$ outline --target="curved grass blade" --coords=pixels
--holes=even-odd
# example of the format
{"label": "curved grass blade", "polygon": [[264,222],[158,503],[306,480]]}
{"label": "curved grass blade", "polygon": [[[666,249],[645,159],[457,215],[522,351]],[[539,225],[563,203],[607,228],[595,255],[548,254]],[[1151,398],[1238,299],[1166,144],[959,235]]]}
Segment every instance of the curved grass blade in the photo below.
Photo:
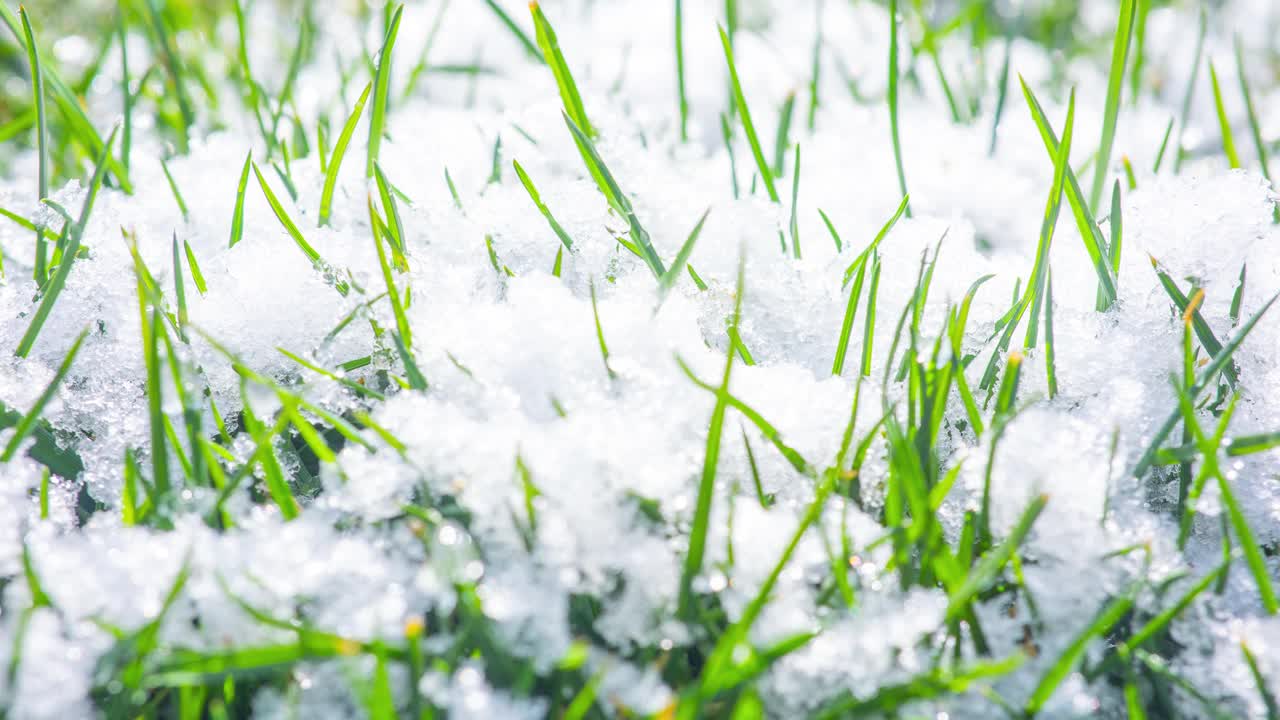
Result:
{"label": "curved grass blade", "polygon": [[44,409],[53,397],[72,364],[88,332],[85,328],[77,337],[52,379],[30,409],[17,423],[13,433],[0,456],[0,462],[8,463],[13,458],[22,443],[31,432]]}
{"label": "curved grass blade", "polygon": [[756,130],[752,121],[736,68],[732,44],[723,27],[718,27],[720,36],[730,75],[732,94],[745,133],[760,175],[771,200],[775,203],[780,202],[774,181],[773,173],[764,156]]}
{"label": "curved grass blade", "polygon": [[244,202],[248,178],[252,161],[252,152],[250,151],[246,156],[238,184],[228,247],[233,247],[243,238],[244,212]]}
{"label": "curved grass blade", "polygon": [[678,279],[694,248],[696,242],[711,211],[709,206],[686,239],[670,266],[659,279],[659,306],[665,298]]}
{"label": "curved grass blade", "polygon": [[340,168],[349,144],[373,86],[371,82],[366,85],[344,125],[335,144],[326,169],[319,210],[318,225],[323,226],[328,224],[331,212],[333,196]]}
{"label": "curved grass blade", "polygon": [[374,166],[379,157],[380,146],[385,125],[389,91],[392,53],[396,39],[404,6],[402,3],[396,8],[385,37],[379,57],[374,83],[373,97],[374,102],[371,114],[367,154],[366,177],[373,178]]}
{"label": "curved grass blade", "polygon": [[15,356],[26,357],[34,344],[43,325],[62,291],[79,252],[82,238],[98,192],[101,187],[111,149],[119,129],[118,125],[112,131],[97,160],[96,167],[85,198],[78,221],[71,227],[63,251],[63,259],[59,264],[55,273],[48,281],[43,290],[44,294],[33,316],[30,324],[15,351]]}
{"label": "curved grass blade", "polygon": [[535,28],[537,44],[541,49],[544,60],[552,71],[564,106],[564,111],[587,136],[592,138],[596,137],[596,131],[588,119],[578,88],[561,50],[554,30],[536,0],[528,4]]}
{"label": "curved grass blade", "polygon": [[1096,212],[1102,197],[1102,192],[1108,178],[1110,158],[1114,141],[1126,66],[1135,22],[1137,0],[1122,0],[1113,45],[1100,144],[1094,167],[1093,181],[1088,206]]}
{"label": "curved grass blade", "polygon": [[1225,110],[1219,81],[1213,62],[1209,59],[1208,68],[1212,88],[1215,110],[1220,127],[1223,150],[1231,168],[1236,169],[1241,167],[1240,159],[1234,143],[1233,133]]}
{"label": "curved grass blade", "polygon": [[513,166],[523,186],[538,209],[550,226],[563,245],[563,249],[574,251],[572,239],[555,218],[549,209],[542,200],[535,185],[518,161],[513,160]]}
{"label": "curved grass blade", "polygon": [[[890,121],[893,152],[900,190],[904,198],[909,197],[902,158],[899,124],[899,69],[898,0],[889,0],[890,43],[889,47],[887,97]],[[911,218],[911,212],[909,204],[906,209],[906,217]]]}
{"label": "curved grass blade", "polygon": [[268,203],[279,221],[298,247],[318,271],[322,272],[340,294],[345,296],[349,290],[349,283],[335,277],[331,267],[307,241],[284,207],[271,189],[255,163],[251,163],[253,171]]}

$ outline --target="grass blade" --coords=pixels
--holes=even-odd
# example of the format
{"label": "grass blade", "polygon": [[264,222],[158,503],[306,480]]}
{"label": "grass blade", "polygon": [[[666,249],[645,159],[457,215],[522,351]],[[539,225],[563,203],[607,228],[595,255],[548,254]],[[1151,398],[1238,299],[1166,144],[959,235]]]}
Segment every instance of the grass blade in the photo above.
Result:
{"label": "grass blade", "polygon": [[534,184],[518,161],[513,160],[513,166],[523,186],[538,209],[563,245],[563,249],[574,251],[572,239],[555,218],[548,207],[543,202]]}
{"label": "grass blade", "polygon": [[238,184],[228,247],[233,247],[243,238],[244,214],[244,202],[248,178],[252,161],[252,152],[250,151],[246,156]]}
{"label": "grass blade", "polygon": [[373,97],[374,102],[371,114],[367,154],[366,177],[371,178],[374,173],[374,165],[379,158],[380,146],[385,127],[389,90],[392,55],[404,6],[404,4],[397,6],[386,34],[379,58],[374,83]]}
{"label": "grass blade", "polygon": [[546,63],[552,71],[564,106],[564,111],[587,136],[592,138],[596,137],[596,131],[588,119],[578,88],[561,50],[554,30],[536,1],[528,3],[536,32],[536,39]]}
{"label": "grass blade", "polygon": [[[905,197],[909,197],[903,164],[898,118],[899,110],[899,68],[898,64],[899,46],[898,23],[898,0],[889,0],[890,43],[889,47],[887,97],[890,120],[891,133],[895,164],[901,193]],[[906,217],[912,218],[909,204],[906,210]]]}
{"label": "grass blade", "polygon": [[323,226],[328,224],[331,213],[332,201],[341,165],[346,153],[347,149],[372,88],[372,82],[366,85],[344,125],[335,144],[326,169],[319,210],[318,225]]}
{"label": "grass blade", "polygon": [[708,207],[684,242],[670,266],[659,279],[659,305],[663,301],[678,279],[694,248],[696,242],[711,211],[711,207]]}
{"label": "grass blade", "polygon": [[746,101],[737,72],[732,44],[723,27],[719,27],[719,32],[730,75],[732,94],[751,150],[761,177],[771,200],[776,203],[780,202],[774,181],[773,174],[764,156]]}
{"label": "grass blade", "polygon": [[1219,80],[1213,63],[1211,59],[1208,63],[1208,70],[1214,97],[1215,112],[1219,123],[1221,133],[1223,149],[1231,168],[1235,169],[1241,167],[1240,159],[1235,146],[1233,135],[1225,110]]}
{"label": "grass blade", "polygon": [[1096,214],[1102,197],[1102,193],[1109,174],[1111,152],[1114,141],[1126,66],[1134,28],[1137,0],[1122,0],[1113,45],[1105,105],[1101,140],[1095,161],[1092,187],[1089,198],[1089,206]]}
{"label": "grass blade", "polygon": [[349,286],[347,282],[337,278],[331,267],[323,259],[315,249],[310,245],[270,187],[255,163],[251,163],[253,171],[268,203],[279,221],[298,247],[317,270],[321,272],[340,294],[345,296],[349,290]]}
{"label": "grass blade", "polygon": [[1029,699],[1025,709],[1028,716],[1036,714],[1046,703],[1074,668],[1084,654],[1090,642],[1103,637],[1109,630],[1127,614],[1133,605],[1137,588],[1133,586],[1123,594],[1110,602],[1083,631],[1079,633],[1065,651],[1050,667],[1042,677]]}
{"label": "grass blade", "polygon": [[79,252],[82,237],[84,232],[107,167],[107,161],[118,130],[118,125],[112,132],[98,157],[95,170],[77,222],[71,227],[63,251],[63,259],[58,265],[56,273],[50,278],[43,290],[44,294],[33,316],[30,324],[14,353],[20,357],[26,357],[34,344],[48,316],[62,291]]}
{"label": "grass blade", "polygon": [[31,432],[44,409],[53,397],[62,381],[69,370],[88,332],[86,328],[77,337],[52,379],[30,409],[17,423],[13,433],[0,456],[0,462],[6,463],[12,460],[22,443]]}

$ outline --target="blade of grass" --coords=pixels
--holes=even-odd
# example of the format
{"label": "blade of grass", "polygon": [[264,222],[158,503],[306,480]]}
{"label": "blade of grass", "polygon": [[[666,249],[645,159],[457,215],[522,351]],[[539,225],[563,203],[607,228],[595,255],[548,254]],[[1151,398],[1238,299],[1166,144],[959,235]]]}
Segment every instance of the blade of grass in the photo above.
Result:
{"label": "blade of grass", "polygon": [[[1244,341],[1262,317],[1280,298],[1280,294],[1276,294],[1248,319],[1223,347],[1221,352],[1202,368],[1196,378],[1195,384],[1186,392],[1190,400],[1194,402],[1207,386],[1212,378],[1225,367],[1236,350]],[[1145,451],[1133,469],[1133,476],[1141,478],[1154,463],[1158,449],[1181,418],[1181,409],[1175,408],[1168,419],[1156,432]]]}
{"label": "blade of grass", "polygon": [[1111,154],[1114,141],[1129,50],[1131,43],[1136,15],[1137,0],[1122,0],[1113,44],[1104,112],[1101,141],[1095,161],[1092,187],[1089,197],[1089,206],[1096,214],[1102,198],[1102,192],[1109,175]]}
{"label": "blade of grass", "polygon": [[[694,581],[702,569],[714,492],[724,422],[728,404],[727,394],[735,353],[735,344],[730,335],[720,386],[716,391],[716,402],[709,422],[704,457],[693,519],[679,585],[678,616],[691,621],[695,612],[693,590]],[[745,277],[745,261],[740,258],[737,277],[734,309],[729,320],[731,328],[736,330],[740,319]],[[721,29],[721,36],[727,42],[727,38]]]}
{"label": "blade of grass", "polygon": [[555,218],[549,209],[542,200],[535,185],[518,161],[513,160],[513,166],[523,186],[533,202],[563,245],[563,249],[574,251],[572,239]]}
{"label": "blade of grass", "polygon": [[1208,68],[1212,88],[1215,110],[1221,133],[1222,146],[1230,167],[1234,169],[1242,167],[1235,145],[1233,135],[1225,110],[1219,81],[1213,62],[1209,59]]}
{"label": "blade of grass", "polygon": [[537,47],[524,31],[505,10],[493,0],[483,0],[503,25],[519,42],[528,54],[533,58],[541,61],[542,59]]}
{"label": "blade of grass", "polygon": [[389,94],[392,56],[404,5],[397,6],[387,31],[380,51],[374,83],[373,97],[367,153],[366,178],[372,178],[374,173],[374,165],[379,158],[382,137],[384,132]]}
{"label": "blade of grass", "polygon": [[696,242],[711,211],[708,206],[684,242],[670,266],[659,280],[659,306],[675,284],[693,251]]}
{"label": "blade of grass", "polygon": [[1025,711],[1028,716],[1033,716],[1041,710],[1049,699],[1075,667],[1093,640],[1103,638],[1111,628],[1125,616],[1133,606],[1137,589],[1135,584],[1110,602],[1083,631],[1078,634],[1064,652],[1054,662],[1044,674],[1028,700]]}
{"label": "blade of grass", "polygon": [[62,381],[68,372],[85,338],[88,334],[88,329],[84,329],[77,337],[50,382],[29,410],[14,427],[14,431],[0,456],[0,462],[7,463],[12,459],[26,438],[31,432],[44,409],[56,393]]}
{"label": "blade of grass", "polygon": [[252,152],[250,151],[246,156],[237,187],[236,199],[234,207],[228,247],[233,247],[243,238],[244,214],[244,203],[248,179],[252,162]]}
{"label": "blade of grass", "polygon": [[567,113],[562,112],[562,116],[575,139],[590,170],[601,180],[600,187],[612,206],[626,219],[629,225],[629,232],[637,249],[641,252],[642,257],[656,278],[661,278],[665,272],[665,268],[650,240],[648,233],[640,223],[631,204],[598,153],[593,142]]}
{"label": "blade of grass", "polygon": [[688,138],[687,126],[689,109],[686,89],[683,32],[683,0],[674,0],[674,32],[679,126],[680,138],[681,142],[686,142]]}
{"label": "blade of grass", "polygon": [[371,81],[365,87],[344,124],[329,159],[326,169],[319,210],[318,225],[323,226],[327,225],[330,219],[333,196],[342,162],[373,86]]}
{"label": "blade of grass", "polygon": [[188,242],[185,239],[183,242],[186,256],[193,280],[196,286],[198,291],[202,296],[207,293],[207,285],[193,250]]}
{"label": "blade of grass", "polygon": [[[902,153],[899,126],[899,69],[898,0],[889,0],[890,43],[889,47],[887,95],[893,152],[900,190],[904,198],[909,196],[902,159]],[[912,218],[909,204],[906,209],[906,217]]]}
{"label": "blade of grass", "polygon": [[[41,69],[39,52],[25,7],[19,6],[19,13],[25,37],[25,43],[32,81],[33,102],[36,116],[37,152],[38,173],[37,178],[37,203],[49,196],[49,162],[47,116],[46,112],[44,80]],[[36,230],[36,253],[35,280],[39,286],[45,282],[46,269],[41,261],[46,256],[45,237],[43,232]]]}
{"label": "blade of grass", "polygon": [[284,207],[271,189],[255,163],[251,163],[253,171],[268,203],[276,217],[294,242],[316,269],[326,276],[326,278],[340,294],[345,296],[349,290],[349,284],[337,277],[332,268],[307,241]]}
{"label": "blade of grass", "polygon": [[31,322],[14,353],[19,357],[27,357],[62,290],[78,255],[83,235],[106,170],[108,158],[118,130],[118,125],[112,132],[98,157],[95,170],[77,222],[71,227],[63,253],[63,259],[58,265],[56,272],[48,281],[43,290],[44,294],[32,317]]}
{"label": "blade of grass", "polygon": [[545,61],[552,71],[561,97],[565,112],[587,137],[593,138],[597,135],[595,128],[589,121],[576,83],[561,51],[555,31],[536,0],[528,4],[536,32],[536,40]]}
{"label": "blade of grass", "polygon": [[723,27],[719,27],[721,41],[729,70],[732,94],[745,133],[759,172],[771,200],[775,203],[780,202],[774,181],[773,174],[763,154],[757,133],[750,114],[737,72],[732,44]]}

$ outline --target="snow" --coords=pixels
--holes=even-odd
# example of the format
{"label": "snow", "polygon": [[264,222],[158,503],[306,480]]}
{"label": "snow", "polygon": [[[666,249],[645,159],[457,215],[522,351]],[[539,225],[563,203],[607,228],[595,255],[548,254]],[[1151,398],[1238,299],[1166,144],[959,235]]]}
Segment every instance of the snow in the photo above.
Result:
{"label": "snow", "polygon": [[[664,260],[673,257],[704,210],[712,210],[690,261],[709,288],[700,292],[686,274],[660,306],[651,272],[613,240],[627,228],[596,189],[564,127],[552,73],[525,57],[482,2],[452,2],[430,53],[434,61],[501,68],[479,79],[427,74],[414,97],[394,101],[380,165],[413,204],[400,204],[409,250],[410,323],[427,393],[384,387],[389,399],[366,405],[339,384],[289,361],[278,347],[330,368],[378,348],[370,322],[395,328],[389,303],[376,303],[331,340],[326,335],[383,287],[367,221],[364,118],[346,155],[330,228],[315,226],[323,175],[313,157],[292,160],[296,204],[264,164],[264,175],[318,253],[365,290],[341,296],[286,236],[251,176],[241,243],[226,247],[244,153],[266,154],[251,117],[227,90],[221,126],[205,125],[169,166],[190,210],[184,221],[159,167],[165,140],[154,127],[135,127],[132,196],[104,188],[83,237],[87,246],[28,359],[0,359],[0,403],[30,408],[82,328],[91,332],[45,419],[85,466],[78,478],[53,478],[49,518],[39,517],[40,465],[23,457],[0,468],[0,668],[23,652],[13,683],[0,675],[0,696],[13,718],[91,717],[97,665],[115,643],[109,628],[132,632],[161,616],[159,646],[214,652],[290,641],[295,631],[258,623],[243,606],[359,642],[402,640],[406,621],[450,614],[469,582],[507,652],[546,674],[585,640],[606,713],[661,713],[678,694],[642,649],[669,649],[698,635],[674,616],[715,396],[689,382],[675,358],[712,384],[722,371],[738,261],[746,263],[741,336],[758,365],[735,365],[731,393],[770,421],[805,459],[825,467],[837,453],[855,389],[865,306],[860,310],[843,376],[830,375],[847,296],[841,276],[901,201],[883,101],[888,17],[875,3],[744,2],[735,53],[751,109],[770,157],[779,105],[798,90],[793,137],[804,148],[798,217],[803,259],[780,254],[777,231],[788,226],[792,165],[778,182],[782,205],[748,193],[754,164],[740,131],[733,144],[741,196],[735,199],[717,117],[727,101],[715,2],[685,2],[691,144],[678,144],[669,13],[641,0],[545,2],[610,165]],[[1197,13],[1185,3],[1152,11],[1146,43],[1160,92],[1124,102],[1111,170],[1131,159],[1139,187],[1123,194],[1124,243],[1117,308],[1094,312],[1096,277],[1066,206],[1052,248],[1057,396],[1050,400],[1042,350],[1027,356],[1018,400],[1029,404],[1002,433],[990,469],[991,434],[975,439],[955,393],[937,447],[943,468],[965,464],[939,515],[952,541],[991,471],[993,530],[1003,538],[1035,496],[1050,498],[1020,554],[1037,615],[1037,651],[991,687],[1017,707],[1098,609],[1139,578],[1203,577],[1222,558],[1217,488],[1210,482],[1185,549],[1177,548],[1176,479],[1164,472],[1138,480],[1128,473],[1176,403],[1168,376],[1181,370],[1182,322],[1151,269],[1152,256],[1185,288],[1190,277],[1207,292],[1202,313],[1220,340],[1233,334],[1229,308],[1242,264],[1249,267],[1242,319],[1280,290],[1276,196],[1256,167],[1234,81],[1228,107],[1247,169],[1227,169],[1202,67],[1184,143],[1194,152],[1178,175],[1150,172],[1167,120],[1179,111]],[[127,448],[150,470],[150,429],[133,262],[120,231],[127,228],[167,297],[172,296],[171,236],[190,243],[210,288],[203,297],[186,278],[191,324],[230,349],[249,367],[335,414],[359,409],[406,446],[400,452],[369,429],[320,469],[292,522],[246,481],[225,505],[235,527],[217,531],[205,522],[217,491],[194,487],[180,494],[171,528],[125,527],[119,514]],[[990,332],[1032,266],[1053,165],[1013,84],[992,155],[990,107],[969,124],[952,124],[934,74],[919,60],[920,94],[904,82],[901,132],[913,215],[884,240],[871,378],[865,379],[855,438],[874,430],[896,319],[911,299],[921,253],[940,253],[921,327],[928,347],[975,278],[994,274],[974,300],[963,351],[979,353],[966,373],[974,389],[991,352]],[[927,669],[946,628],[946,591],[901,587],[880,536],[888,461],[878,438],[860,474],[866,509],[836,497],[801,541],[750,638],[761,647],[806,630],[819,636],[769,670],[758,687],[772,713],[799,717],[846,690],[861,698]],[[716,595],[731,621],[740,617],[791,538],[815,491],[749,422],[732,410],[725,427],[700,590]],[[1246,565],[1237,561],[1221,594],[1205,593],[1174,622],[1170,667],[1240,715],[1266,716],[1238,645],[1247,640],[1273,693],[1280,693],[1280,623],[1266,614]],[[1011,60],[1061,130],[1064,74],[1078,90],[1073,164],[1082,177],[1100,131],[1107,68],[1015,41]],[[251,701],[254,717],[358,717],[373,666],[368,657],[342,657],[299,664],[288,691],[266,687]],[[392,673],[398,703],[410,682],[453,718],[545,717],[550,700],[510,688],[477,658],[411,679]],[[318,14],[317,61],[298,76],[297,111],[306,128],[327,113],[336,129],[363,85],[363,74],[342,89],[331,56],[350,64],[382,39],[373,22],[362,38],[345,10]],[[1280,429],[1280,318],[1266,316],[1237,354],[1240,400],[1229,437]],[[234,428],[245,395],[259,418],[272,418],[281,398],[242,382],[225,357],[199,334],[175,352]],[[1223,461],[1246,518],[1264,549],[1280,544],[1280,457],[1271,452]],[[1246,58],[1262,67],[1280,5],[1242,0],[1212,12],[1206,48],[1224,78],[1234,74],[1230,35],[1240,30]],[[33,308],[29,232],[0,220],[7,276],[0,284],[0,348],[17,347]],[[1051,717],[1124,714],[1121,689],[1073,675],[1044,710]],[[1022,650],[1031,609],[1022,595],[982,605],[979,617],[997,658]],[[0,206],[43,223],[56,218],[33,203],[35,153],[7,153]],[[857,555],[855,607],[824,605],[820,595],[843,526]],[[559,278],[550,273],[559,244],[509,166],[517,158],[574,242]],[[441,3],[408,4],[395,61],[410,68]],[[94,123],[108,128],[120,111],[116,51],[87,99]],[[816,128],[803,129],[814,23],[827,41]],[[920,712],[989,718],[993,704],[975,692],[919,704]],[[403,507],[424,497],[449,498],[470,516],[404,521]],[[259,1],[248,23],[258,38],[295,25],[286,8]],[[375,388],[401,365],[391,349],[345,377]],[[251,61],[276,88],[286,70],[273,42],[253,43]],[[518,463],[538,490],[532,549],[522,539],[525,500]],[[1280,105],[1280,85],[1250,77],[1264,125]],[[1138,617],[1149,618],[1190,587],[1186,579],[1162,596],[1139,593]],[[1086,2],[1085,22],[1110,43],[1112,3]],[[601,599],[589,638],[570,611],[581,596]],[[22,568],[24,546],[51,606],[29,612],[35,593]],[[839,57],[872,103],[853,103],[835,64]],[[74,212],[86,191],[73,180],[52,197]],[[948,38],[941,50],[954,66],[967,57],[967,40]],[[745,436],[772,507],[757,504]],[[593,286],[610,359],[603,362],[589,295]],[[181,408],[166,377],[165,408],[181,435]],[[87,48],[57,43],[63,64],[86,62]],[[994,44],[977,79],[994,82],[1000,65]],[[105,509],[79,518],[79,485]],[[829,214],[846,244],[838,253],[816,209]],[[255,448],[243,433],[227,449],[242,462]],[[430,648],[447,649],[453,629],[431,628]],[[170,609],[160,613],[181,569],[189,576]],[[130,63],[145,67],[148,44],[130,42]],[[905,404],[905,385],[890,384],[885,406]],[[500,180],[489,184],[496,138],[501,137]],[[513,276],[494,272],[484,237]],[[523,3],[500,3],[526,27]],[[445,184],[446,167],[461,196],[457,208]],[[1139,543],[1149,549],[1117,558],[1108,554]],[[224,22],[219,36],[232,47],[236,28]],[[276,448],[291,469],[298,453]]]}

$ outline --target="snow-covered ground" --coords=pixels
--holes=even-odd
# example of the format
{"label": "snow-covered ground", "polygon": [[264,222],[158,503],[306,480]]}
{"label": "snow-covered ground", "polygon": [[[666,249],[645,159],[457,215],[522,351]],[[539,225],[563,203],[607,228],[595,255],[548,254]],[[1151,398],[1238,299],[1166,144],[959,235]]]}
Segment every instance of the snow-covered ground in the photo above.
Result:
{"label": "snow-covered ground", "polygon": [[[873,1],[738,0],[737,72],[769,165],[785,100],[796,99],[773,203],[738,118],[730,116],[721,2],[685,0],[683,26],[689,140],[680,141],[672,2],[544,0],[597,138],[594,144],[667,267],[709,209],[687,263],[664,297],[649,266],[623,246],[634,226],[599,191],[565,122],[555,76],[481,0],[408,2],[398,25],[387,124],[378,154],[402,228],[407,268],[383,274],[369,210],[395,223],[366,168],[370,99],[343,160],[328,226],[317,223],[324,181],[315,127],[325,124],[329,149],[377,64],[384,16],[316,2],[314,33],[278,130],[291,155],[268,147],[234,75],[240,33],[230,12],[215,20],[216,36],[177,35],[186,57],[206,56],[216,108],[198,86],[189,153],[179,154],[145,96],[132,117],[131,195],[113,181],[96,196],[77,259],[27,358],[9,357],[33,322],[34,233],[0,217],[0,402],[13,412],[0,441],[45,390],[82,330],[89,332],[28,442],[55,468],[41,512],[42,463],[21,453],[0,466],[0,670],[0,712],[10,718],[134,717],[145,702],[163,718],[180,707],[265,718],[389,716],[432,707],[452,718],[560,717],[580,697],[589,717],[753,717],[876,712],[905,697],[904,717],[987,718],[1036,706],[1045,717],[1125,717],[1136,703],[1157,717],[1276,717],[1266,701],[1280,693],[1280,621],[1267,594],[1280,576],[1280,458],[1229,441],[1280,431],[1280,311],[1264,314],[1239,347],[1221,350],[1280,289],[1275,199],[1253,141],[1232,45],[1238,41],[1264,145],[1280,134],[1275,52],[1280,6],[1267,0],[1216,3],[1207,10],[1204,55],[1181,123],[1200,23],[1190,2],[1152,8],[1145,19],[1137,97],[1127,76],[1096,227],[1108,244],[1117,236],[1111,181],[1118,178],[1123,237],[1115,305],[1096,310],[1098,277],[1065,195],[1050,248],[1052,333],[1011,363],[996,331],[1032,279],[1055,170],[1017,81],[1034,91],[1059,136],[1075,89],[1072,165],[1088,197],[1102,128],[1117,2],[1084,2],[1076,28],[1090,52],[1051,50],[1019,36],[1009,43],[1008,94],[993,133],[1006,43],[997,37],[977,51],[965,26],[936,43],[962,122],[953,115],[923,39],[961,8],[902,3],[898,133],[910,208],[878,245],[878,283],[867,269],[842,373],[832,371],[850,294],[844,273],[903,201],[886,100],[890,15]],[[1133,472],[1179,404],[1185,323],[1153,265],[1182,290],[1204,289],[1192,366],[1234,349],[1226,375],[1209,376],[1195,411],[1208,443],[1236,392],[1239,396],[1208,465],[1179,422],[1158,447],[1188,446],[1178,463]],[[298,4],[251,2],[245,47],[271,120],[300,25]],[[25,135],[0,149],[0,207],[59,232],[64,220],[36,199],[38,160]],[[118,45],[85,96],[89,117],[105,138],[123,108]],[[228,246],[246,153],[329,273],[301,253],[250,172],[240,242]],[[975,410],[949,380],[933,430],[917,416],[919,387],[947,367],[961,367]],[[142,16],[127,37],[133,80],[154,63],[156,92],[168,86]],[[691,613],[681,594],[700,502],[710,501],[704,556],[691,577]],[[1228,167],[1207,62],[1213,62],[1243,170]],[[50,196],[78,217],[93,164]],[[937,568],[978,579],[1004,548],[968,612],[953,606],[966,589]],[[567,252],[511,164],[521,166],[573,245]],[[731,685],[712,648],[741,628]],[[1021,542],[1002,545],[1040,496],[1048,500]],[[71,78],[77,44],[42,38]],[[536,33],[523,2],[497,2],[532,40]],[[1208,479],[1199,498],[1179,501],[1180,471]],[[1035,17],[1048,2],[997,3],[1006,17]],[[999,409],[1000,382],[1021,368],[1014,408]],[[142,297],[131,239],[155,284]],[[760,658],[803,632],[806,642],[772,662]],[[985,275],[962,326],[951,314]],[[912,466],[933,494],[914,504]],[[727,392],[717,390],[728,356],[736,356]],[[922,262],[931,263],[927,298],[917,292]],[[1196,510],[1180,543],[1180,506]],[[1007,347],[1022,349],[1030,312]],[[26,6],[38,32],[43,2]],[[984,513],[992,536],[971,535]],[[153,358],[143,337],[163,333]],[[399,323],[386,282],[405,308]]]}

